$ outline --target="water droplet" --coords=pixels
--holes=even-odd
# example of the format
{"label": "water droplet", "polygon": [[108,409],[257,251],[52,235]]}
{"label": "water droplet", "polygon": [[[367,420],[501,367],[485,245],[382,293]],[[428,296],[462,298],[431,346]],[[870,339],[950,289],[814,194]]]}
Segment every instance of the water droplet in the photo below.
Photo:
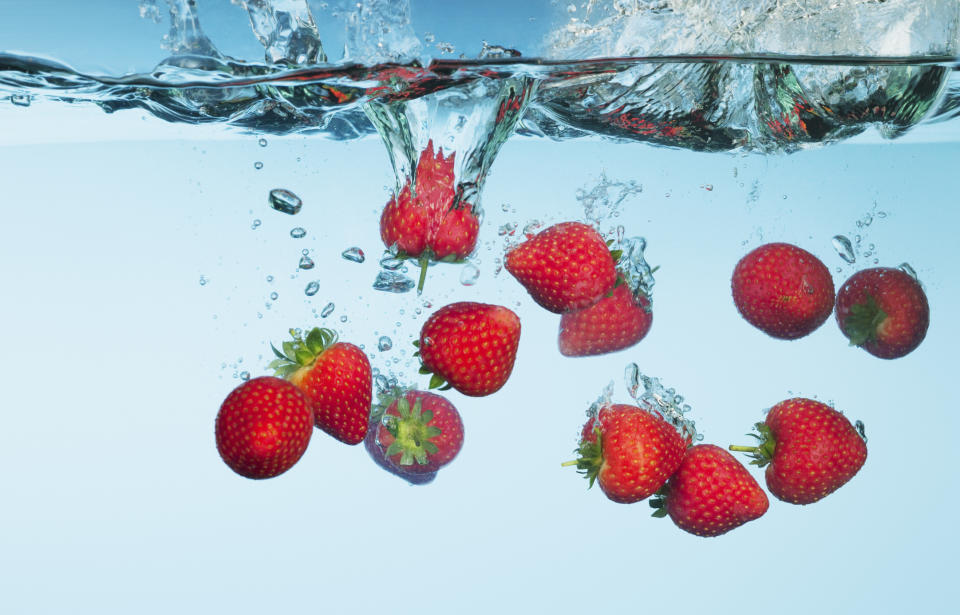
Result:
{"label": "water droplet", "polygon": [[208,283],[208,279],[203,275],[201,275],[199,279],[199,285],[204,286]]}
{"label": "water droplet", "polygon": [[321,312],[321,317],[326,318],[334,311],[335,307],[334,303],[330,302],[325,306]]}
{"label": "water droplet", "polygon": [[13,105],[23,107],[30,107],[32,100],[30,94],[14,94],[10,96],[10,101]]}
{"label": "water droplet", "polygon": [[363,263],[365,260],[365,256],[363,251],[358,247],[351,247],[341,253],[342,257],[347,260],[358,263]]}
{"label": "water droplet", "polygon": [[290,237],[297,239],[303,238],[306,234],[306,230],[301,227],[294,227],[290,232]]}
{"label": "water droplet", "polygon": [[278,299],[278,295],[279,296],[277,292],[272,292],[270,295],[270,299],[273,300],[274,300]]}
{"label": "water droplet", "polygon": [[381,351],[389,351],[392,347],[392,340],[387,336],[381,336],[378,341],[378,349]]}
{"label": "water droplet", "polygon": [[853,247],[849,239],[842,235],[835,235],[832,240],[832,244],[838,255],[847,263],[852,264],[855,262],[856,258]]}
{"label": "water droplet", "polygon": [[320,288],[320,284],[316,281],[312,281],[307,284],[304,292],[308,296],[312,296],[316,295]]}
{"label": "water droplet", "polygon": [[261,224],[261,220],[259,219],[254,219],[251,225],[251,229],[257,229]]}
{"label": "water droplet", "polygon": [[257,170],[260,170],[264,167],[263,162],[259,161],[256,161],[254,164],[254,168]]}
{"label": "water droplet", "polygon": [[476,283],[480,275],[480,271],[476,266],[471,263],[466,263],[463,267],[460,274],[460,283],[465,286],[471,286]]}
{"label": "water droplet", "polygon": [[299,268],[303,270],[309,270],[314,268],[315,264],[313,260],[307,255],[302,255],[300,260],[298,264]]}
{"label": "water droplet", "polygon": [[415,287],[415,282],[408,277],[399,273],[388,271],[381,271],[378,275],[373,284],[373,288],[376,290],[395,293],[407,293]]}
{"label": "water droplet", "polygon": [[265,147],[269,144],[268,143],[267,139],[261,137],[258,141],[258,145],[261,147]]}
{"label": "water droplet", "polygon": [[270,191],[268,200],[272,208],[283,213],[291,215],[297,214],[302,209],[302,199],[289,190],[279,188],[275,188]]}

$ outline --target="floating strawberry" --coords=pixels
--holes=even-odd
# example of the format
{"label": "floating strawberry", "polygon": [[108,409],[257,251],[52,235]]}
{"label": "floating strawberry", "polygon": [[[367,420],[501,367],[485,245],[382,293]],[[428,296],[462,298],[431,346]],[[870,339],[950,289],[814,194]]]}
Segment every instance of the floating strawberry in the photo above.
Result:
{"label": "floating strawberry", "polygon": [[227,397],[221,406],[215,421],[215,436],[218,452],[226,464],[237,473],[247,478],[260,479],[275,477],[291,468],[301,457],[307,448],[313,429],[313,416],[307,399],[299,389],[283,379],[267,376],[252,379],[236,387]]}
{"label": "floating strawberry", "polygon": [[757,447],[729,446],[730,450],[750,453],[754,459],[753,464],[767,467],[765,475],[768,489],[775,497],[789,503],[806,504],[815,502],[835,491],[849,481],[864,464],[867,454],[865,439],[862,433],[841,413],[821,402],[803,398],[794,398],[777,403],[768,413],[765,422],[755,424],[759,435],[751,434],[761,442]]}
{"label": "floating strawberry", "polygon": [[371,416],[371,424],[364,441],[364,446],[368,454],[378,466],[388,472],[397,476],[414,485],[420,485],[432,482],[436,476],[436,472],[420,473],[406,471],[389,462],[384,454],[384,450],[377,441],[377,434],[384,407],[378,412],[374,412]]}
{"label": "floating strawberry", "polygon": [[618,255],[612,253],[601,235],[589,225],[577,222],[565,222],[550,227],[512,249],[506,254],[505,267],[525,288],[537,304],[554,313],[562,313],[586,308],[595,304],[612,290],[616,281],[615,261]]}
{"label": "floating strawberry", "polygon": [[304,337],[291,329],[293,340],[282,343],[282,352],[271,346],[278,358],[268,366],[275,371],[277,376],[285,377],[304,392],[311,404],[314,415],[316,427],[345,443],[353,445],[363,441],[368,428],[371,406],[372,382],[371,366],[365,353],[355,345],[337,341],[336,333],[328,329],[314,328]]}
{"label": "floating strawberry", "polygon": [[445,158],[441,147],[435,151],[431,140],[419,156],[414,181],[406,184],[387,204],[381,216],[380,226],[381,238],[388,248],[396,247],[399,257],[417,259],[421,268],[418,291],[422,291],[428,267],[431,261],[455,262],[462,261],[475,249],[479,228],[479,215],[473,206],[457,198],[454,170],[455,152]]}
{"label": "floating strawberry", "polygon": [[834,299],[834,285],[828,269],[816,256],[798,247],[785,243],[770,243],[758,247],[742,258],[736,266],[732,278],[733,299],[736,307],[745,320],[772,337],[780,339],[795,339],[808,335],[824,323],[831,313]]}
{"label": "floating strawberry", "polygon": [[678,527],[692,534],[707,537],[718,536],[761,516],[767,511],[769,504],[768,498],[752,475],[729,453],[716,445],[704,444],[688,448],[679,468],[662,490],[660,497],[651,500],[651,506],[656,507],[655,517],[669,516]]}
{"label": "floating strawberry", "polygon": [[451,462],[462,448],[464,435],[462,420],[456,408],[443,397],[429,392],[412,390],[404,392],[399,390],[386,395],[383,400],[385,407],[384,416],[377,428],[376,439],[388,463],[405,473],[422,474],[433,473]]}
{"label": "floating strawberry", "polygon": [[518,316],[506,307],[470,302],[459,302],[442,307],[423,324],[418,344],[422,364],[421,373],[433,375],[429,388],[436,388],[446,383],[462,393],[471,396],[484,396],[496,392],[504,385],[511,374],[519,342],[521,325]]}
{"label": "floating strawberry", "polygon": [[646,336],[652,324],[652,311],[649,299],[642,291],[634,293],[622,277],[618,277],[617,283],[610,296],[604,297],[596,304],[583,310],[565,313],[561,316],[560,329],[558,340],[561,354],[570,357],[598,355],[618,351],[634,345]]}
{"label": "floating strawberry", "polygon": [[588,479],[590,488],[597,481],[605,495],[614,502],[631,503],[640,501],[655,493],[679,467],[687,444],[675,428],[649,410],[637,406],[617,404],[603,406],[595,417],[591,417],[584,426],[578,451],[579,459],[562,465],[576,465],[579,471]]}
{"label": "floating strawberry", "polygon": [[900,269],[888,268],[872,268],[855,273],[842,286],[836,299],[836,318],[841,330],[849,339],[851,345],[860,346],[869,353],[880,358],[891,359],[902,357],[916,349],[923,340],[929,325],[929,307],[925,292],[917,280]]}

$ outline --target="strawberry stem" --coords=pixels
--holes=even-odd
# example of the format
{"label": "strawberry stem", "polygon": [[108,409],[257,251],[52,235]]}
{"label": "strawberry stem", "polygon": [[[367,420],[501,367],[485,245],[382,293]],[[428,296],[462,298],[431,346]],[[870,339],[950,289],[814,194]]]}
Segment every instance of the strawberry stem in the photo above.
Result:
{"label": "strawberry stem", "polygon": [[422,294],[423,289],[429,264],[429,256],[425,251],[419,258],[418,262],[420,267],[420,272],[417,290],[418,295]]}
{"label": "strawberry stem", "polygon": [[731,445],[728,448],[730,451],[739,452],[756,453],[758,447],[745,446],[735,445]]}
{"label": "strawberry stem", "polygon": [[578,460],[571,460],[561,463],[561,467],[566,467],[573,466],[578,464]]}

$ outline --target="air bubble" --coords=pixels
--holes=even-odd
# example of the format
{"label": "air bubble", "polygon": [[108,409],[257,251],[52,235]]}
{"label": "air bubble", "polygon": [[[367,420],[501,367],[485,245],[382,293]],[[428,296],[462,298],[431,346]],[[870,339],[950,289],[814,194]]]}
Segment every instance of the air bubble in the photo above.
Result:
{"label": "air bubble", "polygon": [[399,273],[387,271],[381,271],[378,275],[373,284],[373,288],[376,290],[395,293],[407,293],[415,287],[415,282],[406,276]]}
{"label": "air bubble", "polygon": [[307,285],[304,291],[307,296],[312,296],[316,295],[320,288],[320,284],[316,281],[310,281]]}
{"label": "air bubble", "polygon": [[294,215],[298,213],[302,207],[302,199],[292,192],[288,190],[280,188],[275,188],[270,191],[268,200],[272,208],[283,213]]}
{"label": "air bubble", "polygon": [[278,294],[277,292],[272,292],[270,295],[270,299],[273,300],[277,300],[279,295]]}
{"label": "air bubble", "polygon": [[247,371],[241,371],[239,374],[239,378],[244,381],[246,381],[250,380],[250,373]]}
{"label": "air bubble", "polygon": [[306,230],[301,227],[294,227],[290,232],[290,236],[295,239],[303,238],[306,234]]}
{"label": "air bubble", "polygon": [[251,225],[251,229],[257,229],[261,224],[261,220],[259,219],[254,219]]}
{"label": "air bubble", "polygon": [[340,319],[340,322],[345,323],[348,321],[348,316],[346,315],[341,315]]}
{"label": "air bubble", "polygon": [[362,249],[358,247],[352,247],[342,252],[341,256],[345,259],[354,262],[359,263],[363,263],[365,260],[365,255]]}
{"label": "air bubble", "polygon": [[853,247],[849,239],[843,235],[835,235],[832,240],[832,244],[837,253],[843,260],[849,264],[853,264],[855,262],[856,258]]}
{"label": "air bubble", "polygon": [[329,316],[335,309],[335,305],[332,301],[325,306],[321,312],[321,317],[325,318]]}
{"label": "air bubble", "polygon": [[387,253],[379,260],[379,265],[386,270],[393,271],[400,269],[403,265],[404,259],[395,256],[391,254]]}
{"label": "air bubble", "polygon": [[260,138],[258,141],[258,145],[261,147],[265,147],[268,145],[268,141],[264,138]]}
{"label": "air bubble", "polygon": [[309,270],[314,268],[315,264],[313,260],[307,255],[302,255],[298,264],[299,268],[305,270]]}
{"label": "air bubble", "polygon": [[476,266],[471,263],[466,263],[463,267],[460,274],[460,283],[465,286],[470,286],[475,285],[480,275],[480,271]]}
{"label": "air bubble", "polygon": [[254,163],[254,167],[256,170],[260,170],[262,169],[264,165],[263,162],[259,161],[257,161]]}
{"label": "air bubble", "polygon": [[201,275],[199,279],[199,282],[200,286],[204,286],[208,283],[208,279],[203,275]]}
{"label": "air bubble", "polygon": [[378,348],[381,352],[390,350],[393,344],[391,339],[387,336],[381,336],[378,341]]}
{"label": "air bubble", "polygon": [[907,274],[915,280],[919,281],[917,272],[908,263],[904,262],[899,267],[900,270]]}
{"label": "air bubble", "polygon": [[500,226],[497,233],[501,236],[513,236],[517,228],[517,224],[510,222],[511,223],[506,223]]}
{"label": "air bubble", "polygon": [[23,107],[30,107],[32,100],[30,94],[14,94],[10,96],[10,101],[13,105]]}

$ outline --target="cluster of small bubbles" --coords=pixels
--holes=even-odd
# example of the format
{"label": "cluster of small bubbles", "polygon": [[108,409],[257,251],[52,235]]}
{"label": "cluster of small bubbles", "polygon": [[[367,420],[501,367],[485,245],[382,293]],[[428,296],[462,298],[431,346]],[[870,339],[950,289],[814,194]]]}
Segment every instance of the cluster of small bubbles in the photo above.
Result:
{"label": "cluster of small bubbles", "polygon": [[307,284],[304,291],[305,295],[311,297],[317,294],[320,288],[320,284],[316,281],[312,281]]}
{"label": "cluster of small bubbles", "polygon": [[503,265],[501,257],[497,257],[494,261],[495,266],[493,275],[498,276],[503,269]]}
{"label": "cluster of small bubbles", "polygon": [[294,193],[288,190],[281,188],[275,188],[270,191],[268,200],[272,208],[283,213],[293,215],[298,214],[302,207],[302,199]]}
{"label": "cluster of small bubbles", "polygon": [[329,302],[323,309],[320,314],[321,317],[324,318],[328,317],[334,310],[335,306],[333,302]]}
{"label": "cluster of small bubbles", "polygon": [[500,226],[497,233],[501,236],[513,236],[517,228],[517,224],[513,222],[509,222]]}
{"label": "cluster of small bubbles", "polygon": [[267,139],[261,137],[258,141],[258,145],[261,147],[265,147],[269,144],[268,143]]}
{"label": "cluster of small bubbles", "polygon": [[460,274],[460,283],[465,286],[472,286],[478,281],[480,274],[480,270],[473,263],[466,263],[463,267]]}
{"label": "cluster of small bubbles", "polygon": [[365,260],[365,255],[362,249],[358,247],[352,247],[343,251],[341,255],[344,259],[354,262],[359,263],[363,263]]}
{"label": "cluster of small bubbles", "polygon": [[315,265],[314,261],[310,258],[308,254],[304,253],[299,260],[298,267],[303,270],[308,270],[313,269]]}
{"label": "cluster of small bubbles", "polygon": [[16,106],[25,107],[30,107],[32,100],[30,94],[12,94],[9,99],[12,104]]}
{"label": "cluster of small bubbles", "polygon": [[295,239],[299,239],[305,237],[306,233],[305,229],[301,227],[296,227],[290,230],[290,236]]}
{"label": "cluster of small bubbles", "polygon": [[[625,369],[625,380],[629,395],[636,401],[639,406],[653,410],[659,416],[674,426],[684,438],[693,441],[699,441],[703,439],[702,434],[697,434],[694,421],[683,416],[691,410],[689,404],[684,403],[684,397],[680,395],[672,388],[665,389],[658,378],[651,378],[641,373],[636,363],[630,363]],[[640,392],[641,385],[644,390]]]}
{"label": "cluster of small bubbles", "polygon": [[437,42],[437,47],[441,52],[446,53],[455,53],[455,47],[453,44],[446,42]]}
{"label": "cluster of small bubbles", "polygon": [[204,275],[200,275],[199,282],[200,286],[204,286],[208,283],[208,279]]}
{"label": "cluster of small bubbles", "polygon": [[641,237],[634,237],[620,241],[620,247],[622,254],[617,264],[617,269],[624,277],[635,295],[640,293],[652,299],[652,289],[656,283],[653,273],[653,268],[646,262],[644,253],[647,246],[645,238]]}
{"label": "cluster of small bubbles", "polygon": [[390,271],[394,271],[399,269],[403,266],[404,260],[388,252],[380,258],[379,265],[384,269]]}
{"label": "cluster of small bubbles", "polygon": [[434,33],[426,32],[423,37],[424,42],[428,43],[432,43],[435,41],[435,37]]}
{"label": "cluster of small bubbles", "polygon": [[415,282],[406,276],[396,272],[388,271],[380,271],[373,284],[373,289],[381,291],[395,293],[405,293],[410,291],[416,286]]}
{"label": "cluster of small bubbles", "polygon": [[383,352],[387,351],[391,349],[393,344],[392,340],[387,336],[381,336],[378,340],[378,350]]}
{"label": "cluster of small bubbles", "polygon": [[542,225],[541,221],[535,219],[530,221],[526,224],[522,230],[522,234],[528,239],[535,235],[541,227]]}
{"label": "cluster of small bubbles", "polygon": [[262,169],[264,165],[263,162],[259,161],[257,161],[254,163],[254,167],[256,170],[260,170]]}
{"label": "cluster of small bubbles", "polygon": [[588,190],[583,188],[577,189],[574,196],[584,209],[585,219],[598,225],[606,218],[619,216],[619,206],[629,198],[643,192],[643,185],[633,180],[624,182],[611,180],[606,177],[605,173],[601,173],[599,183]]}
{"label": "cluster of small bubbles", "polygon": [[251,229],[257,229],[262,223],[260,219],[254,219],[251,225]]}
{"label": "cluster of small bubbles", "polygon": [[853,246],[848,238],[843,235],[837,235],[832,238],[832,244],[837,253],[843,260],[849,264],[853,264],[856,259]]}
{"label": "cluster of small bubbles", "polygon": [[505,202],[501,204],[501,210],[506,213],[516,212],[515,211],[509,203]]}
{"label": "cluster of small bubbles", "polygon": [[759,200],[760,194],[760,185],[759,180],[754,180],[751,187],[748,197],[748,203],[755,203]]}

